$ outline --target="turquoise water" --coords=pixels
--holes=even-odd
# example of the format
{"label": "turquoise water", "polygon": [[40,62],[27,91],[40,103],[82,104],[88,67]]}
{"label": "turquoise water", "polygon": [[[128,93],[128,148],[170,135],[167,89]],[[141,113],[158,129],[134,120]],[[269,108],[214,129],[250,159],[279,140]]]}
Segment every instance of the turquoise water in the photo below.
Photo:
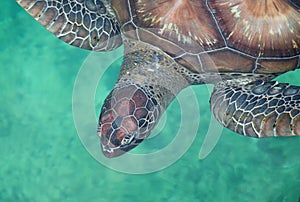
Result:
{"label": "turquoise water", "polygon": [[[92,202],[121,201],[202,201],[207,202],[224,201],[291,202],[299,202],[300,190],[300,138],[268,139],[258,140],[240,136],[233,133],[226,129],[222,130],[222,135],[215,149],[203,160],[198,160],[198,154],[206,133],[210,119],[208,91],[205,86],[192,87],[197,93],[201,113],[200,124],[195,141],[185,154],[175,163],[160,171],[148,174],[132,175],[114,171],[99,163],[90,155],[81,142],[76,132],[72,111],[72,96],[75,79],[83,61],[90,52],[69,46],[57,39],[31,18],[13,1],[2,1],[0,9],[0,84],[1,88],[0,115],[0,201],[6,202],[25,201],[35,202],[58,201],[88,201]],[[150,151],[161,147],[173,138],[174,129],[180,120],[180,114],[178,110],[178,102],[175,101],[168,110],[167,122],[161,134],[145,142],[135,152],[142,150]],[[99,85],[95,104],[97,111],[112,87],[117,77],[118,67],[121,61],[117,61],[105,74]],[[299,84],[300,71],[296,71],[282,76],[277,80]]]}

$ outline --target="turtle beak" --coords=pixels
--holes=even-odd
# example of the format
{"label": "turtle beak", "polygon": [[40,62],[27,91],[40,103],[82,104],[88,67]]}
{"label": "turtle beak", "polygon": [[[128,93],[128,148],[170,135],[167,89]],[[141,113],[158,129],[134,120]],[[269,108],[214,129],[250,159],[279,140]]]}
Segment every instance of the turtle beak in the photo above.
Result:
{"label": "turtle beak", "polygon": [[138,145],[139,143],[134,144],[126,146],[118,146],[111,144],[105,144],[101,143],[101,145],[102,153],[108,158],[112,158],[120,156],[126,153]]}
{"label": "turtle beak", "polygon": [[130,139],[126,145],[123,140],[129,139],[125,137],[131,136],[129,135],[134,133],[131,133],[127,134],[124,129],[121,128],[117,129],[113,129],[113,128],[112,124],[107,123],[107,122],[103,124],[99,124],[98,134],[100,138],[101,144],[101,150],[105,157],[112,158],[120,156],[129,151],[138,145],[142,140],[137,142],[134,138],[133,136],[131,140]]}
{"label": "turtle beak", "polygon": [[102,153],[108,158],[112,158],[120,156],[125,153],[127,152],[123,150],[118,147],[115,147],[117,146],[111,144],[107,144],[105,145],[101,143],[101,145]]}

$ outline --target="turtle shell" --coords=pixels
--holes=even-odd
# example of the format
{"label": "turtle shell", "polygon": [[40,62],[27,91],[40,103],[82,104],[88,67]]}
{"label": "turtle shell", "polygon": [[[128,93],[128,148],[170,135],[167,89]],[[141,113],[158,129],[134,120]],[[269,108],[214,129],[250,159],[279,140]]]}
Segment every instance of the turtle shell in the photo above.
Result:
{"label": "turtle shell", "polygon": [[289,0],[205,0],[130,0],[126,1],[112,0],[111,3],[122,26],[122,31],[125,37],[142,41],[157,47],[172,57],[180,64],[184,66],[191,71],[197,73],[212,72],[216,71],[223,72],[263,73],[265,74],[282,73],[299,67],[300,41],[300,2]]}

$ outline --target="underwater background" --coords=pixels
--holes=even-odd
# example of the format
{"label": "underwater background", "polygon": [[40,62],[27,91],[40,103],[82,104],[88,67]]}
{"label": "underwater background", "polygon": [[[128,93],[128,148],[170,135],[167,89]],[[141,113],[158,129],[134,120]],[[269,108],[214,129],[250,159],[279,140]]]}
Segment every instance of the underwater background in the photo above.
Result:
{"label": "underwater background", "polygon": [[[205,158],[201,160],[197,156],[206,135],[211,118],[209,103],[209,93],[206,86],[194,86],[190,88],[196,93],[201,116],[196,138],[185,154],[173,164],[157,172],[135,175],[115,171],[96,161],[89,153],[81,142],[73,120],[72,107],[72,96],[75,80],[82,64],[91,52],[70,46],[55,37],[33,19],[13,1],[2,0],[0,5],[0,162],[0,202],[48,202],[58,201],[71,202],[142,201],[195,201],[212,202],[216,201],[300,202],[300,137],[284,138],[254,139],[238,135],[226,129],[222,129],[222,134],[214,150]],[[168,110],[163,130],[156,136],[144,142],[134,152],[141,150],[150,151],[163,147],[174,138],[174,134],[180,120],[180,112],[176,99]],[[105,98],[112,88],[117,77],[121,60],[119,59],[106,71],[99,84],[94,107],[98,113]],[[300,70],[277,77],[279,81],[300,85]],[[108,60],[104,52],[102,60]],[[122,52],[122,47],[116,51]]]}

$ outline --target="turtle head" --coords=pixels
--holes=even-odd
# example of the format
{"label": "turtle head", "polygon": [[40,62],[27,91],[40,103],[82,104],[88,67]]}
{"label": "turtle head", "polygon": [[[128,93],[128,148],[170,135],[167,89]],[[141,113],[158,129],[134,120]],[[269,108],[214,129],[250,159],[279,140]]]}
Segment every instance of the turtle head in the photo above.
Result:
{"label": "turtle head", "polygon": [[102,150],[105,156],[110,158],[119,156],[131,150],[149,136],[152,130],[156,125],[163,112],[179,92],[189,84],[185,78],[170,67],[177,64],[171,58],[161,51],[150,46],[146,46],[137,42],[133,43],[127,41],[127,48],[135,49],[140,49],[130,52],[126,52],[123,61],[118,80],[114,88],[104,102],[100,115],[98,129],[98,134],[100,138]]}
{"label": "turtle head", "polygon": [[125,86],[115,88],[105,100],[104,104],[102,107],[99,120],[98,130],[98,134],[100,138],[102,150],[103,154],[107,157],[110,158],[119,156],[132,149],[142,142],[146,138],[147,138],[159,119],[160,113],[160,107],[155,99],[149,95],[145,89],[137,85],[130,84]]}

